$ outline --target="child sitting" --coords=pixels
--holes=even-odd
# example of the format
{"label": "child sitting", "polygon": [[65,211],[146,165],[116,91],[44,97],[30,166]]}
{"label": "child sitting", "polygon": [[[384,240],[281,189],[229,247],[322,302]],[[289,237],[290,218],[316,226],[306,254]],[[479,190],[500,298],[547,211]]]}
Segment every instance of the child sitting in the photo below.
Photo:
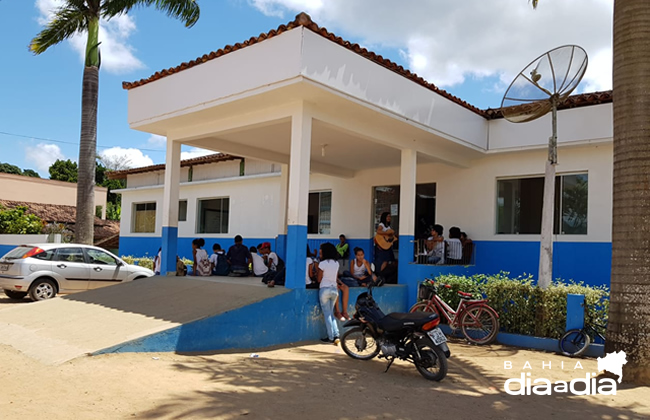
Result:
{"label": "child sitting", "polygon": [[210,257],[212,275],[219,276],[226,276],[230,273],[230,269],[225,253],[217,242],[213,246],[213,253]]}
{"label": "child sitting", "polygon": [[340,280],[349,287],[354,287],[358,286],[367,287],[372,282],[376,281],[376,276],[373,275],[371,267],[369,263],[365,258],[364,250],[358,246],[354,249],[355,259],[352,260],[350,264],[350,271],[344,271]]}
{"label": "child sitting", "polygon": [[252,245],[249,250],[252,258],[252,265],[253,273],[255,277],[263,277],[269,270],[262,256],[258,254],[258,249]]}

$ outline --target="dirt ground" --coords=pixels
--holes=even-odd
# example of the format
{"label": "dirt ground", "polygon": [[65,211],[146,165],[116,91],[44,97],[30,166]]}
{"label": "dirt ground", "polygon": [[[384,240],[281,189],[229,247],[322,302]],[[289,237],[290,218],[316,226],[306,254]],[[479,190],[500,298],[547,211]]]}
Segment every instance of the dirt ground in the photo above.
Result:
{"label": "dirt ground", "polygon": [[[567,396],[563,394],[548,396],[510,396],[503,391],[505,379],[519,376],[526,361],[530,362],[532,377],[568,381],[595,371],[597,363],[592,359],[578,359],[583,369],[574,369],[577,360],[553,354],[499,346],[477,347],[452,341],[448,375],[441,383],[432,383],[422,378],[411,364],[397,361],[388,373],[384,373],[385,361],[356,361],[345,355],[338,346],[319,344],[306,344],[267,351],[255,351],[260,357],[251,357],[251,352],[223,354],[184,355],[171,353],[119,354],[80,358],[59,366],[47,366],[24,356],[10,347],[0,347],[0,419],[304,419],[379,419],[478,418],[495,419],[550,418],[629,419],[650,418],[650,388],[620,385],[616,396]],[[0,310],[14,304],[0,297]],[[504,361],[512,362],[513,370],[504,370]],[[542,369],[542,362],[551,362],[551,369]]]}

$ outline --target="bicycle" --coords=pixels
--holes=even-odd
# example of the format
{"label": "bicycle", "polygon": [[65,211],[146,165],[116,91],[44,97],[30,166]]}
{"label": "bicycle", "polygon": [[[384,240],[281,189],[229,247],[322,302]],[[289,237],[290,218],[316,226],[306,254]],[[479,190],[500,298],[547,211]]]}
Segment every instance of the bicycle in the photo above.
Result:
{"label": "bicycle", "polygon": [[[409,312],[432,312],[443,315],[452,329],[460,329],[467,340],[472,343],[480,345],[489,344],[495,340],[499,330],[499,322],[497,312],[487,304],[487,299],[472,300],[472,294],[458,291],[460,301],[456,311],[438,296],[438,287],[433,279],[426,279],[420,284],[419,295],[419,302],[410,308]],[[444,288],[452,288],[447,284],[443,284]]]}
{"label": "bicycle", "polygon": [[[606,337],[600,332],[606,330],[606,326],[598,324],[591,325],[586,323],[582,329],[573,329],[566,332],[558,342],[560,353],[566,356],[573,357],[582,355],[589,347],[592,341],[592,337],[598,337],[604,342]],[[586,320],[587,309],[584,303],[585,309],[585,318]]]}

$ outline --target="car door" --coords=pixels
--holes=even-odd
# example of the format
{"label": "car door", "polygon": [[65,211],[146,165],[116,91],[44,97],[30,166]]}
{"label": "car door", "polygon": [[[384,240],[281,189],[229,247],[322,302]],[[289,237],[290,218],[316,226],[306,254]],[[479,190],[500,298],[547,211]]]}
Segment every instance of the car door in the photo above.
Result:
{"label": "car door", "polygon": [[63,247],[57,249],[52,262],[52,271],[58,275],[57,278],[60,284],[60,291],[74,291],[87,290],[90,278],[90,270],[86,262],[84,253],[82,247],[74,247]]}
{"label": "car door", "polygon": [[89,263],[90,273],[90,278],[89,289],[99,288],[124,281],[128,275],[128,271],[125,266],[120,263],[114,256],[102,250],[91,248],[85,248],[87,259]]}

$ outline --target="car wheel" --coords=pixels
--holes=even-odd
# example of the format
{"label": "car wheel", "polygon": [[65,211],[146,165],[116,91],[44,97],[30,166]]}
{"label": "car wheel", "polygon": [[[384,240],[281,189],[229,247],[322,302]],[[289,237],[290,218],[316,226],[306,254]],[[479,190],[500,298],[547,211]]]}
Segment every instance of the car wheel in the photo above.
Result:
{"label": "car wheel", "polygon": [[27,294],[27,292],[23,292],[8,290],[4,290],[5,295],[11,299],[16,300],[20,300],[24,298]]}
{"label": "car wheel", "polygon": [[31,286],[29,292],[30,298],[34,301],[38,301],[50,299],[56,296],[57,289],[53,281],[49,279],[44,278],[42,279],[37,279]]}

